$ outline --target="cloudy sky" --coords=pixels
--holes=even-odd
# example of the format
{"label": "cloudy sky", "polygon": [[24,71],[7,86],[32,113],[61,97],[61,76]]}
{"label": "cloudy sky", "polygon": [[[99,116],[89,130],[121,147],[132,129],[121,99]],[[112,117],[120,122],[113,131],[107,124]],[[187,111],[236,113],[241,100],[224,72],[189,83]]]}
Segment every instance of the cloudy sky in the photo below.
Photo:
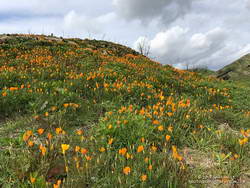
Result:
{"label": "cloudy sky", "polygon": [[171,64],[176,67],[180,68],[191,67],[207,67],[211,69],[216,70],[230,63],[236,59],[250,52],[250,0],[160,0],[93,0],[89,1],[83,0],[1,0],[0,11],[0,33],[20,33],[49,34],[54,33],[54,35],[66,37],[90,38],[101,39],[120,43],[135,48],[142,42],[150,46],[150,57],[164,64]]}

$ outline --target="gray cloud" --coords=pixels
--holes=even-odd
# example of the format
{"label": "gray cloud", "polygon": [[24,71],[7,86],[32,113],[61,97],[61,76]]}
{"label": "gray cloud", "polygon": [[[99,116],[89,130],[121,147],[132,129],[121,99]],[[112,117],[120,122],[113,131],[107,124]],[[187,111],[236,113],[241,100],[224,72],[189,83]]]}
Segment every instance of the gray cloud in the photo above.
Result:
{"label": "gray cloud", "polygon": [[64,25],[65,29],[70,30],[74,29],[78,31],[80,30],[89,32],[90,33],[95,34],[102,33],[103,31],[103,29],[107,23],[112,22],[115,18],[115,14],[113,13],[107,13],[107,14],[96,17],[90,17],[83,14],[76,13],[73,9],[72,11],[68,12],[64,17]]}
{"label": "gray cloud", "polygon": [[151,0],[113,0],[113,3],[116,9],[116,12],[121,16],[128,20],[130,20],[137,19],[142,21],[143,22],[150,22],[155,19],[159,19],[161,22],[165,23],[169,23],[184,15],[190,10],[192,3],[193,0],[159,0],[155,1]]}
{"label": "gray cloud", "polygon": [[42,0],[44,1],[38,0],[12,0],[6,1],[2,0],[1,3],[0,9],[0,13],[12,14],[19,15],[41,15],[39,16],[48,15],[63,15],[67,12],[74,10],[78,12],[83,12],[88,15],[97,16],[101,14],[105,14],[107,11],[111,11],[112,9],[110,0],[97,0],[91,1],[73,0]]}
{"label": "gray cloud", "polygon": [[250,9],[250,0],[245,0],[246,6],[246,7]]}
{"label": "gray cloud", "polygon": [[[157,33],[153,39],[149,40],[150,39],[140,37],[135,43],[134,46],[137,47],[142,40],[146,40],[151,47],[151,51],[157,58],[161,63],[166,64],[171,64],[180,68],[184,68],[188,65],[190,67],[205,66],[209,66],[215,69],[219,67],[223,61],[221,62],[222,58],[228,57],[232,58],[231,53],[232,55],[232,47],[227,43],[228,37],[228,31],[224,30],[221,28],[215,28],[211,30],[204,33],[193,33],[187,28],[183,28],[179,26],[176,26],[162,32]],[[213,59],[215,61],[210,61]]]}
{"label": "gray cloud", "polygon": [[[206,66],[215,70],[220,68],[230,63],[244,55],[250,52],[249,43],[250,45],[249,28],[250,11],[246,7],[246,3],[232,0],[216,0],[212,1],[204,0],[202,1],[193,1],[191,10],[185,15],[184,19],[177,19],[170,23],[162,22],[161,27],[158,31],[153,34],[155,35],[147,38],[147,39],[151,45],[151,57],[157,57],[157,60],[163,64],[171,64],[179,68],[185,68],[186,63],[192,66]],[[138,37],[138,39],[135,43],[135,49],[138,42],[141,37]],[[250,0],[245,0],[248,4]]]}

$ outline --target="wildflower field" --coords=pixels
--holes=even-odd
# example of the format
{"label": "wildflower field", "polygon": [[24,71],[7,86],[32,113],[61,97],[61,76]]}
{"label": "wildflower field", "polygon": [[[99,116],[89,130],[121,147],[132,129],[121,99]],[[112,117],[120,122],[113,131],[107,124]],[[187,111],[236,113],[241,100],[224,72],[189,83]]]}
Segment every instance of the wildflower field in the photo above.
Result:
{"label": "wildflower field", "polygon": [[167,65],[163,65],[137,53],[130,48],[104,41],[72,39],[65,39],[40,35],[6,35],[0,42],[0,187],[145,187],[223,187],[250,187],[250,87],[249,83],[224,81],[197,73],[179,70]]}

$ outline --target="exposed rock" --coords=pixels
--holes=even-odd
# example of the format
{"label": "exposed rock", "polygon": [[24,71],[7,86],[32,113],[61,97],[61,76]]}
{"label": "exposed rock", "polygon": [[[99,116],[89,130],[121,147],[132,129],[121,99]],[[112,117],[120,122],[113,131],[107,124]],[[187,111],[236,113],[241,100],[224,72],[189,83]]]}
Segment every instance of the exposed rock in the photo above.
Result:
{"label": "exposed rock", "polygon": [[222,124],[221,124],[218,126],[219,130],[223,131],[227,133],[233,134],[237,136],[240,136],[240,133],[239,132],[232,129],[229,125],[230,124],[224,123]]}
{"label": "exposed rock", "polygon": [[0,35],[0,44],[3,43],[10,38],[9,36],[5,35]]}
{"label": "exposed rock", "polygon": [[207,169],[216,167],[218,164],[211,158],[213,157],[208,154],[204,153],[200,151],[185,147],[182,152],[182,156],[183,156],[186,163],[188,165],[191,167],[196,168],[202,168]]}
{"label": "exposed rock", "polygon": [[56,165],[49,169],[49,170],[46,176],[46,181],[49,182],[56,183],[58,179],[59,180],[62,180],[67,177],[67,174],[65,170],[65,166],[62,164],[58,164]]}
{"label": "exposed rock", "polygon": [[77,46],[79,45],[77,43],[72,41],[68,41],[69,44]]}

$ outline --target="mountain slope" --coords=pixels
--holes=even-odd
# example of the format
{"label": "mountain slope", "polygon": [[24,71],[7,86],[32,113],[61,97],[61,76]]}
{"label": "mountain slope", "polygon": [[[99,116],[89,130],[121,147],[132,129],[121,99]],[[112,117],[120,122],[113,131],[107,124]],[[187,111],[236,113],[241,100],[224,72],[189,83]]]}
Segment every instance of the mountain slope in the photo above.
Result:
{"label": "mountain slope", "polygon": [[218,76],[216,77],[226,80],[250,80],[250,54],[247,54],[231,64],[228,65],[218,71],[217,72]]}
{"label": "mountain slope", "polygon": [[51,36],[33,35],[2,35],[0,40],[0,160],[6,163],[0,163],[0,184],[4,187],[41,187],[62,185],[66,187],[121,187],[125,186],[160,187],[188,187],[197,185],[193,180],[201,181],[211,176],[216,176],[217,187],[228,180],[229,184],[248,182],[247,175],[250,171],[249,153],[250,149],[248,139],[250,132],[250,88],[208,77],[196,73],[176,69],[168,65],[163,65],[137,53],[128,47],[104,41],[72,39],[65,39]]}

